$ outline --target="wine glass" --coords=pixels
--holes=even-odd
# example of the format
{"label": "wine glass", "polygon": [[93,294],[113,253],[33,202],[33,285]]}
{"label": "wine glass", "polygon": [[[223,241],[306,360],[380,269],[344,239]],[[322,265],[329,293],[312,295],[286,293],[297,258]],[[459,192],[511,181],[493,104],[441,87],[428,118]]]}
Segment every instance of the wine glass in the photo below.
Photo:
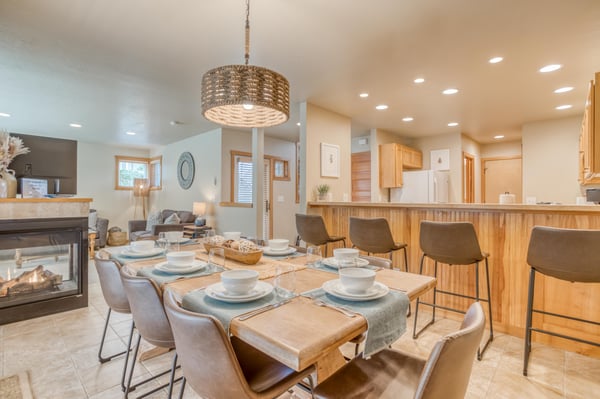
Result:
{"label": "wine glass", "polygon": [[307,256],[306,265],[310,267],[318,267],[321,261],[322,257],[321,249],[320,246],[309,246],[307,249]]}

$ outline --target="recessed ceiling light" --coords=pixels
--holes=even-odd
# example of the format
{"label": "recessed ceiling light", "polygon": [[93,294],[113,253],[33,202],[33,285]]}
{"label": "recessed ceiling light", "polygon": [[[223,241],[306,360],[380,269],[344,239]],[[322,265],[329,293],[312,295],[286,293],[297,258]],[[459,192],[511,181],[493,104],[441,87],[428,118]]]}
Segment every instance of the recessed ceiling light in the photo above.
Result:
{"label": "recessed ceiling light", "polygon": [[75,128],[81,128],[82,126],[81,124],[77,123],[70,123],[69,126]]}
{"label": "recessed ceiling light", "polygon": [[539,72],[545,73],[555,71],[561,68],[563,66],[559,64],[549,64],[551,65],[547,65],[539,69]]}
{"label": "recessed ceiling light", "polygon": [[131,131],[127,131],[126,134],[132,136],[136,135],[136,132]]}
{"label": "recessed ceiling light", "polygon": [[297,126],[301,126],[301,123],[299,122],[297,122]]}
{"label": "recessed ceiling light", "polygon": [[494,57],[490,59],[489,60],[488,62],[493,64],[498,63],[502,61],[503,61],[503,57]]}
{"label": "recessed ceiling light", "polygon": [[4,112],[0,113],[0,117],[10,117],[11,115],[7,113],[2,113]]}
{"label": "recessed ceiling light", "polygon": [[572,108],[572,105],[568,104],[564,104],[566,105],[561,105],[556,107],[557,110],[563,110]]}
{"label": "recessed ceiling light", "polygon": [[378,110],[384,110],[388,109],[388,105],[382,104],[381,104],[374,107]]}
{"label": "recessed ceiling light", "polygon": [[563,93],[568,92],[573,90],[575,88],[571,87],[567,86],[568,87],[562,87],[555,90],[554,89],[554,93]]}
{"label": "recessed ceiling light", "polygon": [[414,83],[419,84],[425,82],[425,79],[423,78],[416,78],[415,80],[414,78]]}
{"label": "recessed ceiling light", "polygon": [[414,118],[412,117],[404,117],[402,120],[405,122],[410,122],[414,120]]}
{"label": "recessed ceiling light", "polygon": [[459,125],[459,123],[455,122],[451,122],[446,125],[449,127],[455,127]]}
{"label": "recessed ceiling light", "polygon": [[458,91],[458,89],[454,88],[451,88],[444,90],[442,93],[446,95],[456,94]]}
{"label": "recessed ceiling light", "polygon": [[496,135],[495,134],[494,139],[502,139],[506,136],[502,135]]}
{"label": "recessed ceiling light", "polygon": [[370,95],[367,93],[361,93],[360,92],[359,97],[364,98],[366,98]]}

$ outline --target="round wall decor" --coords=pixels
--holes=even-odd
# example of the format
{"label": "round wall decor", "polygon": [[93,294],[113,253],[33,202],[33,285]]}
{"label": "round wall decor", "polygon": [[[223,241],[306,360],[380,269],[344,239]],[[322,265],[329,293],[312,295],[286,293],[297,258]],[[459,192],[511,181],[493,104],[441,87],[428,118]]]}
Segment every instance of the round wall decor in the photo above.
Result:
{"label": "round wall decor", "polygon": [[188,189],[191,185],[194,179],[195,167],[193,157],[190,152],[185,152],[180,155],[178,162],[177,169],[177,175],[180,186],[184,189]]}

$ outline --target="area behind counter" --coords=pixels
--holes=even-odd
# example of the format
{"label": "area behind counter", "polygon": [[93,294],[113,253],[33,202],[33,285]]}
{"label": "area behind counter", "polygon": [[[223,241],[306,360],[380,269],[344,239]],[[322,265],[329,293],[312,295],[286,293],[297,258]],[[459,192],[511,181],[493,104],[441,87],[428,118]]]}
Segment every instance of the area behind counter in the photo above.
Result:
{"label": "area behind counter", "polygon": [[[524,336],[529,270],[526,260],[531,229],[536,225],[566,228],[589,229],[600,229],[600,206],[579,205],[424,204],[324,202],[308,203],[307,213],[322,215],[330,234],[348,236],[348,221],[350,216],[367,218],[384,217],[390,224],[394,240],[408,243],[409,271],[418,273],[421,254],[419,243],[420,224],[421,220],[444,221],[471,221],[477,232],[482,250],[490,254],[489,260],[494,324],[496,330],[520,337]],[[536,305],[544,310],[570,314],[575,317],[600,321],[600,284],[582,284],[565,282],[539,275],[536,279]],[[600,327],[565,321],[549,316],[536,315],[537,320],[557,332],[593,341],[600,342]],[[439,269],[438,286],[454,290],[467,290],[474,293],[474,267],[453,266],[452,273],[448,273],[448,266]],[[599,348],[534,333],[534,341],[582,353],[600,356]],[[446,305],[460,305],[461,299],[444,298]],[[402,256],[394,256],[394,267],[402,267]],[[433,275],[433,262],[427,262],[425,272]],[[485,293],[484,279],[482,274],[479,288]]]}

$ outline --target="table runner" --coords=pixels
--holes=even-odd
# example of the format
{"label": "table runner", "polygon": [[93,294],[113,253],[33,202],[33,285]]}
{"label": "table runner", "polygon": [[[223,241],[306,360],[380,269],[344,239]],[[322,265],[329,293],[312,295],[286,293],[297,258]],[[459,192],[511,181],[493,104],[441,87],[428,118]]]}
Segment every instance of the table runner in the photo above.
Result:
{"label": "table runner", "polygon": [[[306,265],[300,263],[304,262],[294,262],[294,258],[289,259],[287,258],[284,259],[270,258],[263,255],[259,261],[255,265],[250,265],[235,261],[230,259],[226,259],[225,264],[225,269],[229,270],[240,269],[247,269],[256,270],[259,274],[259,279],[263,280],[270,278],[275,277],[277,265],[287,265],[291,267],[296,271],[298,271],[306,268]],[[201,260],[208,261],[208,253],[204,250],[196,250],[196,258]]]}
{"label": "table runner", "polygon": [[344,307],[354,312],[361,314],[367,320],[368,328],[366,334],[365,346],[363,356],[368,357],[381,350],[386,348],[398,339],[403,334],[406,329],[406,315],[409,304],[409,299],[405,293],[390,290],[388,294],[381,298],[368,301],[349,301],[343,300],[328,294],[322,288],[318,288],[301,294],[311,298],[316,298],[333,305]]}
{"label": "table runner", "polygon": [[180,274],[167,273],[156,269],[152,266],[142,268],[137,271],[138,276],[146,277],[151,279],[160,285],[172,282],[180,279],[197,277],[210,275],[214,273],[221,273],[224,269],[218,266],[214,265],[208,264],[208,266],[202,269],[192,273]]}

